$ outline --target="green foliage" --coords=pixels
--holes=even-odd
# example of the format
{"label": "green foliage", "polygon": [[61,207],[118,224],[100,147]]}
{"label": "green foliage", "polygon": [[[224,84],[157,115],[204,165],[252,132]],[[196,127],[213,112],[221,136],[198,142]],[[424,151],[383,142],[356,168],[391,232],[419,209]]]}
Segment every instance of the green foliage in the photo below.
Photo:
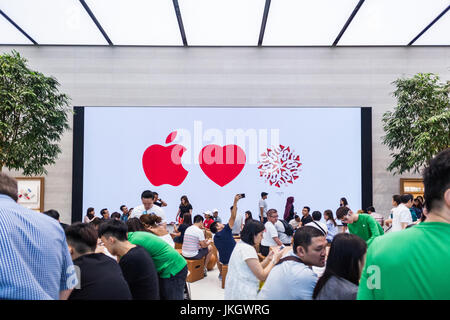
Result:
{"label": "green foliage", "polygon": [[58,92],[59,84],[55,78],[46,76],[38,72],[29,69],[26,64],[27,60],[14,50],[11,54],[0,55],[0,170],[4,165],[10,169],[23,170],[24,175],[39,175],[47,172],[44,166],[54,164],[57,157],[61,150],[58,143],[64,130],[68,129],[68,116],[71,111],[68,103],[70,98],[66,95]]}
{"label": "green foliage", "polygon": [[383,114],[383,127],[386,134],[383,138],[383,144],[387,145],[392,152],[393,162],[386,168],[392,172],[401,174],[412,170],[419,173],[422,166],[436,154],[450,146],[450,82],[440,83],[439,76],[430,73],[426,74],[420,73],[409,79],[399,79],[393,82],[397,89],[393,94],[397,99],[397,106],[393,112],[389,111]]}

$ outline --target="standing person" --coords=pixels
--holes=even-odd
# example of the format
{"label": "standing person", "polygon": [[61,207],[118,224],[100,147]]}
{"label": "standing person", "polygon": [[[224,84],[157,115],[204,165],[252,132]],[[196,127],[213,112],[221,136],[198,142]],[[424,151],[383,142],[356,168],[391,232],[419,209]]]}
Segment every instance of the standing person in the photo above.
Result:
{"label": "standing person", "polygon": [[127,222],[128,219],[130,215],[129,211],[126,205],[121,205],[120,208],[121,213],[122,211],[121,219],[122,221]]}
{"label": "standing person", "polygon": [[160,217],[162,218],[163,222],[165,222],[165,214],[163,209],[155,205],[154,204],[154,197],[153,193],[149,190],[145,190],[141,195],[141,197],[142,205],[140,205],[134,208],[132,213],[130,217],[133,217],[140,218],[141,215],[150,214],[155,214]]}
{"label": "standing person", "polygon": [[112,213],[110,218],[112,219],[121,220],[121,216],[119,212],[114,212]]}
{"label": "standing person", "polygon": [[64,231],[56,220],[46,215],[37,213],[17,204],[18,196],[17,181],[0,171],[0,299],[27,300],[44,300],[57,299],[66,300],[78,282],[75,275],[72,261],[66,241]]}
{"label": "standing person", "polygon": [[391,227],[387,231],[391,229],[392,229],[393,215],[394,212],[401,202],[401,196],[399,195],[393,195],[392,198],[392,208],[390,212],[389,218],[384,221],[384,223],[387,227]]}
{"label": "standing person", "polygon": [[132,298],[130,290],[127,283],[117,262],[101,253],[95,253],[97,243],[98,235],[93,225],[77,222],[66,228],[66,239],[72,259],[74,264],[80,268],[79,278],[78,280],[81,285],[76,287],[70,295],[69,300],[131,300]]}
{"label": "standing person", "polygon": [[59,212],[53,209],[49,209],[51,210],[44,211],[43,214],[45,214],[49,216],[58,221],[63,229],[64,231],[68,226],[68,225],[60,221],[60,216]]}
{"label": "standing person", "polygon": [[275,224],[275,227],[277,231],[279,240],[280,240],[285,247],[290,246],[292,242],[294,232],[294,228],[283,219],[278,219]]}
{"label": "standing person", "polygon": [[324,218],[326,221],[327,230],[328,230],[327,238],[326,238],[328,243],[331,243],[333,239],[338,233],[337,223],[336,222],[333,216],[333,215],[332,211],[328,209],[324,211]]}
{"label": "standing person", "polygon": [[235,246],[237,241],[233,238],[232,229],[236,218],[237,210],[237,203],[241,198],[240,194],[235,196],[230,218],[226,226],[218,222],[213,222],[210,227],[211,232],[215,235],[214,238],[214,243],[218,251],[219,255],[219,261],[224,265],[228,265],[230,257]]}
{"label": "standing person", "polygon": [[309,215],[310,209],[310,207],[306,206],[304,207],[303,207],[302,211],[301,226],[304,226],[309,223],[313,221],[313,220],[310,214]]}
{"label": "standing person", "polygon": [[390,233],[376,239],[368,249],[366,262],[362,275],[357,296],[358,300],[447,300],[450,296],[450,277],[448,271],[450,264],[450,252],[449,248],[450,238],[450,147],[432,158],[423,172],[423,177],[426,201],[425,206],[427,217],[425,221],[403,231]]}
{"label": "standing person", "polygon": [[157,192],[153,192],[154,196],[154,205],[158,206],[159,207],[166,207],[167,205],[167,203],[162,200],[159,196]]}
{"label": "standing person", "polygon": [[247,210],[245,213],[244,225],[245,224],[249,221],[252,220],[253,220],[252,214],[251,211]]}
{"label": "standing person", "polygon": [[367,244],[358,236],[353,234],[341,233],[333,239],[328,256],[325,271],[318,281],[314,289],[313,299],[320,300],[356,300],[359,281],[361,276],[361,272],[364,265],[367,248]]}
{"label": "standing person", "polygon": [[203,230],[204,229],[203,222],[203,217],[200,215],[196,215],[194,218],[193,225],[186,229],[184,234],[184,238],[182,248],[182,255],[186,258],[192,260],[199,260],[205,257],[205,262],[204,275],[207,276],[207,266],[212,254],[211,240],[205,239],[205,234]]}
{"label": "standing person", "polygon": [[317,275],[312,271],[312,266],[321,267],[325,266],[326,248],[327,243],[323,233],[316,228],[306,226],[295,231],[293,250],[289,250],[289,253],[281,259],[272,270],[257,297],[263,300],[311,300],[314,288],[317,281]]}
{"label": "standing person", "polygon": [[396,231],[400,231],[405,229],[408,225],[412,224],[413,221],[410,210],[409,210],[412,205],[412,195],[408,194],[400,196],[400,204],[393,210],[392,215],[393,215],[392,220],[392,227],[391,231],[395,232]]}
{"label": "standing person", "polygon": [[294,218],[294,214],[295,216],[293,201],[294,203],[294,197],[290,196],[292,197],[288,197],[286,202],[284,214],[283,219],[288,223]]}
{"label": "standing person", "polygon": [[258,209],[260,221],[264,224],[267,222],[267,214],[268,206],[266,200],[268,196],[268,193],[266,192],[262,192],[261,195],[261,199],[259,200]]}
{"label": "standing person", "polygon": [[103,217],[99,220],[105,221],[109,219],[110,219],[110,217],[109,210],[106,208],[105,208],[101,210],[100,213],[102,216]]}
{"label": "standing person", "polygon": [[[345,207],[349,208],[347,199],[344,197],[343,196],[340,200],[340,207]],[[343,227],[342,231],[345,232],[347,232],[348,228],[347,223],[345,223],[341,222]]]}
{"label": "standing person", "polygon": [[279,246],[283,245],[278,236],[278,232],[274,224],[278,221],[278,214],[276,209],[271,209],[267,211],[267,215],[268,221],[264,224],[265,229],[261,243],[260,248],[260,253],[264,256],[268,256],[270,247]]}
{"label": "standing person", "polygon": [[127,234],[128,228],[124,222],[112,219],[99,225],[98,235],[110,253],[116,256],[120,257],[119,264],[125,279],[127,282],[134,300],[159,300],[159,284],[157,272],[153,260],[144,248],[133,244],[128,241]]}
{"label": "standing person", "polygon": [[228,266],[228,271],[225,284],[225,300],[255,300],[257,296],[260,281],[265,281],[273,267],[280,259],[282,252],[277,249],[271,251],[267,257],[260,263],[257,253],[254,246],[261,242],[264,226],[261,222],[254,220],[250,220],[244,227],[241,233],[241,240],[236,245],[231,255]]}
{"label": "standing person", "polygon": [[222,219],[218,216],[218,209],[214,209],[213,212],[213,217],[212,217],[215,223],[216,222],[222,223]]}
{"label": "standing person", "polygon": [[337,218],[343,222],[348,224],[349,231],[351,234],[355,234],[359,236],[370,246],[371,242],[377,237],[384,234],[384,230],[383,229],[374,218],[369,215],[365,214],[358,214],[353,212],[347,207],[339,207],[336,213]]}
{"label": "standing person", "polygon": [[176,218],[179,224],[180,223],[181,225],[183,218],[184,214],[189,213],[192,217],[192,212],[193,208],[188,199],[186,195],[183,195],[180,200],[181,202],[179,206],[179,210],[178,210]]}
{"label": "standing person", "polygon": [[412,208],[415,212],[417,219],[420,219],[422,215],[423,210],[423,206],[418,196],[414,200]]}
{"label": "standing person", "polygon": [[295,230],[301,225],[301,221],[300,217],[296,214],[294,217],[289,223],[294,229]]}
{"label": "standing person", "polygon": [[95,217],[95,212],[94,208],[90,207],[87,209],[87,213],[86,216],[85,216],[83,221],[85,222],[83,223],[89,223],[93,221]]}
{"label": "standing person", "polygon": [[128,232],[128,240],[131,244],[142,246],[152,258],[154,262],[156,270],[158,274],[159,280],[160,298],[163,300],[183,300],[184,296],[184,290],[186,277],[188,273],[187,264],[186,260],[174,249],[159,237],[149,232],[135,232],[129,225]]}
{"label": "standing person", "polygon": [[174,231],[175,235],[175,238],[173,239],[175,243],[181,243],[182,245],[184,238],[184,236],[186,229],[192,225],[192,221],[191,214],[187,213],[185,213],[183,217],[183,222],[177,228],[176,226]]}
{"label": "standing person", "polygon": [[322,217],[322,215],[320,211],[315,211],[312,213],[312,217],[313,221],[306,224],[306,226],[311,226],[317,228],[321,231],[322,231],[324,235],[327,235],[328,231],[327,226],[326,224],[320,221]]}

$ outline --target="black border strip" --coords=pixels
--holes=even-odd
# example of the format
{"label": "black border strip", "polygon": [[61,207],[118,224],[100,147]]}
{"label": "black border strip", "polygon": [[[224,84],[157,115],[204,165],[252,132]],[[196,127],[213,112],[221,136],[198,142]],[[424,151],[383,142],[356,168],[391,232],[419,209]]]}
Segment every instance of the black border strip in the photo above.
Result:
{"label": "black border strip", "polygon": [[432,22],[413,39],[407,46],[410,46],[415,42],[429,29],[440,19],[448,12],[450,8],[450,4],[446,9],[437,16]]}
{"label": "black border strip", "polygon": [[352,13],[346,22],[344,26],[335,40],[332,45],[332,47],[336,47],[338,43],[350,24],[365,1],[366,0],[360,0],[356,6]]}
{"label": "black border strip", "polygon": [[372,154],[372,108],[368,107],[362,107],[361,110],[361,174],[362,200],[362,205],[361,209],[364,210],[368,207],[373,205],[373,183]]}
{"label": "black border strip", "polygon": [[113,45],[112,41],[110,39],[95,16],[94,14],[84,0],[79,0],[82,5],[90,17],[93,21],[108,43],[111,47]]}
{"label": "black border strip", "polygon": [[271,0],[266,0],[263,16],[261,26],[259,38],[258,42],[258,46],[261,47],[262,45],[265,32],[266,26],[267,21],[270,8]]}
{"label": "black border strip", "polygon": [[35,45],[38,45],[38,43],[30,36],[19,26],[5,13],[0,8],[0,14],[8,21],[20,32],[27,38]]}
{"label": "black border strip", "polygon": [[[84,160],[84,115],[85,107],[74,107],[73,136],[73,158],[72,181],[72,223],[82,220],[83,212],[83,182]],[[361,180],[362,210],[373,205],[373,184],[372,180],[373,176],[372,163],[372,107],[303,107],[294,106],[290,107],[279,107],[282,108],[361,108]],[[275,106],[261,106],[257,107],[253,106],[243,107],[217,106],[212,106],[208,108],[278,108]],[[185,108],[180,106],[164,107],[167,108]],[[162,106],[145,106],[148,107],[161,107]],[[95,108],[107,107],[105,106],[99,106]],[[136,107],[134,106],[125,106],[128,107]]]}
{"label": "black border strip", "polygon": [[84,107],[74,107],[73,130],[73,152],[72,175],[72,223],[82,221],[83,199],[83,188],[84,154]]}

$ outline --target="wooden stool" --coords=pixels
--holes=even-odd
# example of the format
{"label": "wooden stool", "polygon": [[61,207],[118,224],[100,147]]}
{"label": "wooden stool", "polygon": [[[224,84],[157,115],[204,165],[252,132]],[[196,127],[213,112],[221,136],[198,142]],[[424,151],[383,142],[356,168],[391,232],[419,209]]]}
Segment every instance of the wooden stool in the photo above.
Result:
{"label": "wooden stool", "polygon": [[188,270],[188,274],[186,280],[186,282],[190,282],[190,283],[203,279],[204,277],[205,258],[203,258],[199,260],[192,260],[186,259],[187,263]]}
{"label": "wooden stool", "polygon": [[211,256],[207,265],[207,270],[210,271],[214,269],[214,265],[216,264],[218,259],[217,260],[217,256],[216,253],[213,252]]}
{"label": "wooden stool", "polygon": [[222,269],[221,273],[222,277],[222,289],[226,288],[225,287],[225,281],[228,269],[228,265],[222,265]]}
{"label": "wooden stool", "polygon": [[173,242],[175,243],[175,247],[173,248],[178,249],[182,249],[182,243]]}

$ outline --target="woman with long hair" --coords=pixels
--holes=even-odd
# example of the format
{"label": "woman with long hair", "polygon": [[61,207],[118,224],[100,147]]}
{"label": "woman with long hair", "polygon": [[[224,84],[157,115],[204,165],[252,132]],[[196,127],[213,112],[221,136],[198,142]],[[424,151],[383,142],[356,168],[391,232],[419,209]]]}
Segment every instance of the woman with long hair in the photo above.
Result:
{"label": "woman with long hair", "polygon": [[184,234],[187,228],[192,225],[192,218],[191,214],[187,213],[184,214],[182,225],[181,223],[177,228],[175,225],[174,230],[174,236],[175,234],[174,242],[182,244],[184,239]]}
{"label": "woman with long hair", "polygon": [[328,229],[328,231],[326,239],[328,243],[331,243],[334,237],[338,232],[338,229],[337,224],[333,216],[333,215],[332,211],[328,209],[324,211],[324,218],[326,221],[326,225]]}
{"label": "woman with long hair", "polygon": [[241,241],[238,242],[232,252],[228,266],[228,270],[225,287],[225,300],[252,300],[256,299],[259,288],[259,281],[265,281],[272,268],[279,260],[283,251],[271,250],[267,257],[260,263],[256,250],[254,246],[260,244],[265,228],[263,224],[259,221],[253,220],[248,220],[240,234]]}
{"label": "woman with long hair", "polygon": [[325,271],[316,284],[313,294],[313,299],[320,300],[356,300],[359,282],[361,275],[362,269],[364,265],[367,248],[367,243],[355,234],[340,233],[334,237],[328,256]]}
{"label": "woman with long hair", "polygon": [[251,211],[247,210],[245,213],[244,225],[248,223],[246,222],[253,220]]}
{"label": "woman with long hair", "polygon": [[140,216],[140,220],[144,226],[146,230],[154,234],[166,242],[167,242],[173,249],[175,245],[171,236],[167,230],[165,222],[162,222],[162,218],[154,214],[146,214]]}
{"label": "woman with long hair", "polygon": [[176,217],[177,222],[180,224],[184,221],[183,220],[184,214],[189,213],[191,216],[192,214],[192,210],[193,208],[188,199],[186,195],[183,195],[180,200],[179,210],[178,211]]}
{"label": "woman with long hair", "polygon": [[295,214],[294,211],[294,207],[293,203],[294,201],[294,197],[290,196],[291,197],[288,197],[286,202],[284,214],[283,219],[288,223],[292,220]]}
{"label": "woman with long hair", "polygon": [[89,223],[93,221],[95,217],[95,213],[94,208],[90,207],[87,209],[87,213],[85,217],[84,216],[84,221],[82,222],[86,223]]}

